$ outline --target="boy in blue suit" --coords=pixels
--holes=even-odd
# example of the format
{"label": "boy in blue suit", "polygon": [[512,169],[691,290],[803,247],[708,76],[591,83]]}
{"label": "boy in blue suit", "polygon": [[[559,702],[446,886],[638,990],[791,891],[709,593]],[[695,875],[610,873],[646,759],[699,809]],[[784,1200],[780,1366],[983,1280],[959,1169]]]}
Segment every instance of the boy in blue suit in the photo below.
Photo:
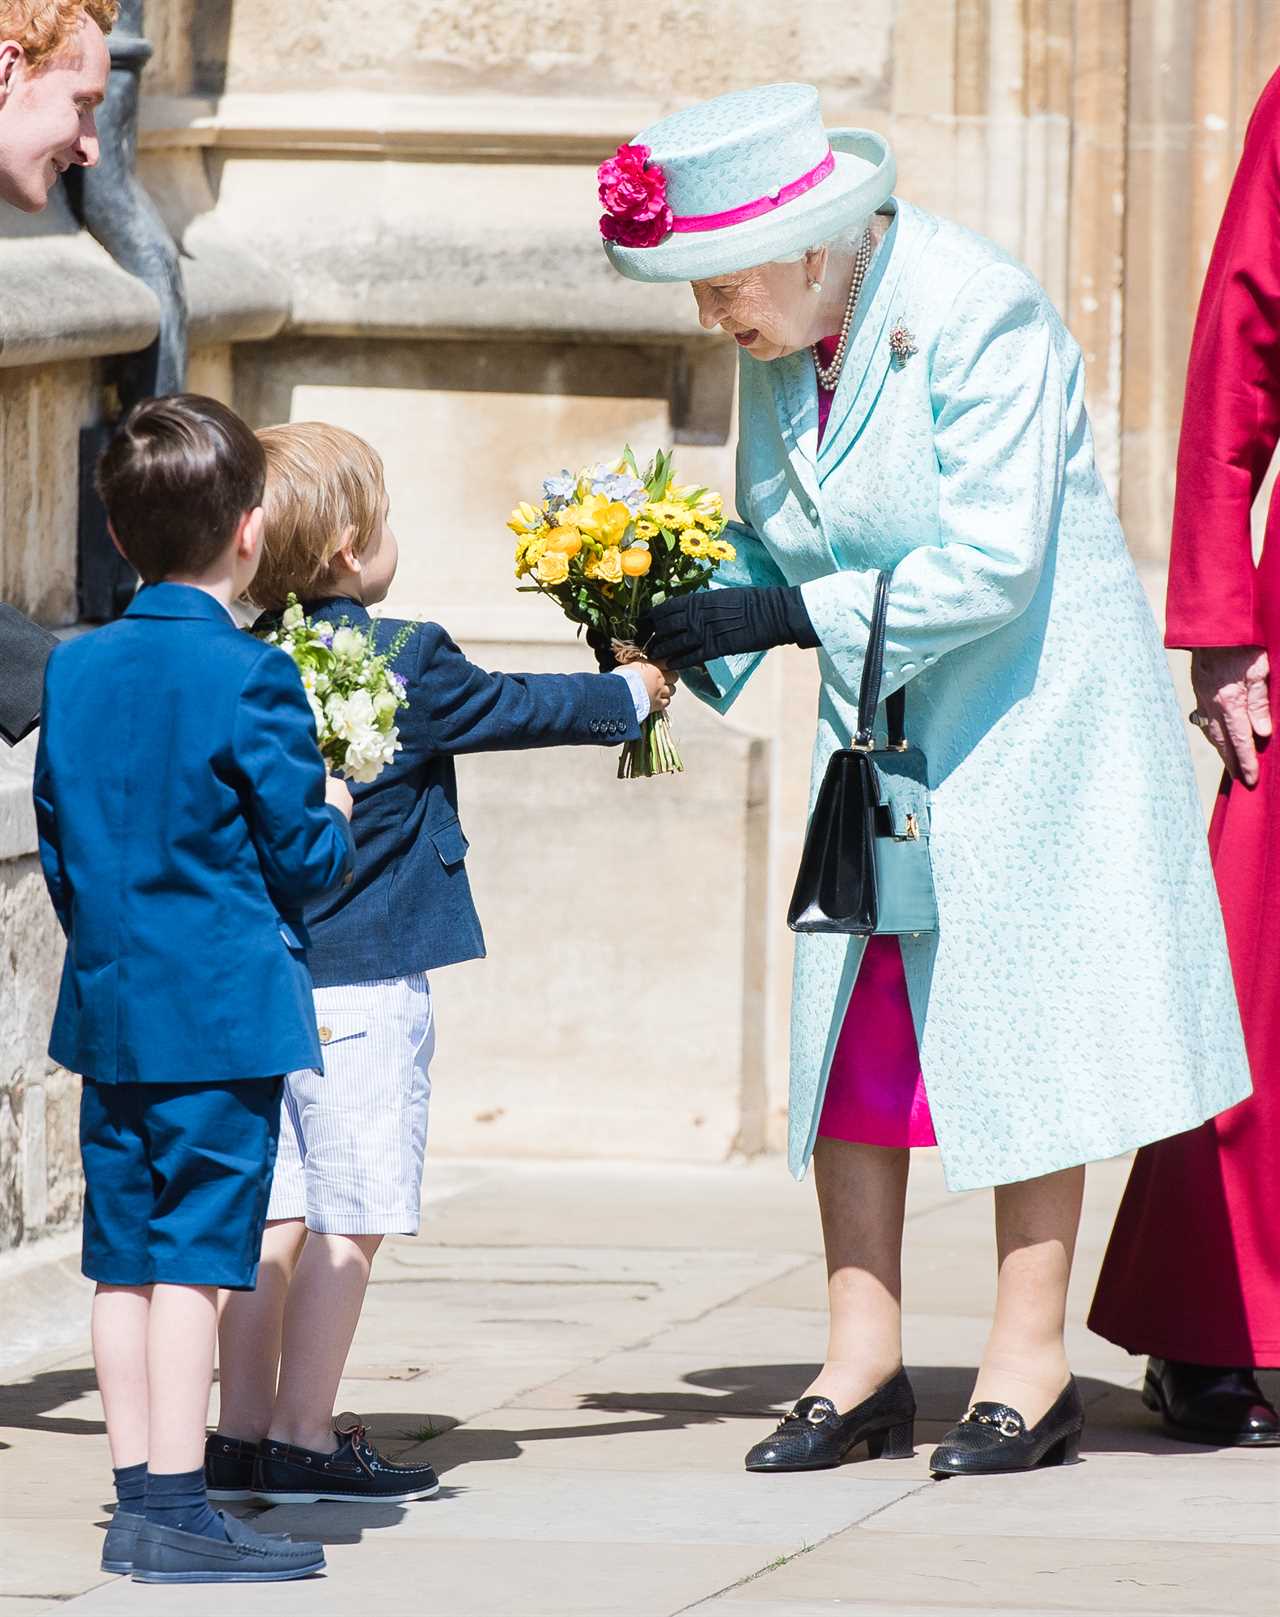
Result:
{"label": "boy in blue suit", "polygon": [[[426,972],[484,954],[484,944],[467,877],[453,757],[462,753],[580,744],[615,746],[638,735],[640,722],[671,699],[666,675],[647,662],[618,673],[508,676],[473,665],[438,623],[373,623],[378,646],[403,641],[393,666],[406,682],[408,705],[398,717],[402,749],[373,783],[355,788],[356,871],[353,884],[321,900],[308,911],[325,1076],[298,1070],[286,1079],[284,1120],[258,1290],[228,1299],[220,1332],[221,1419],[207,1446],[207,1475],[213,1496],[303,1503],[319,1499],[403,1501],[428,1497],[438,1486],[431,1466],[392,1465],[382,1458],[358,1421],[333,1422],[334,1403],[376,1250],[385,1234],[418,1232],[434,1031]],[[266,556],[251,593],[265,609],[278,612],[295,593],[312,620],[370,628],[369,606],[385,598],[398,562],[380,459],[362,439],[313,422],[267,429]]]}
{"label": "boy in blue suit", "polygon": [[81,1140],[86,1183],[83,1272],[96,1281],[92,1338],[120,1502],[104,1550],[103,1567],[149,1582],[277,1581],[323,1568],[320,1546],[263,1538],[209,1508],[201,1467],[215,1344],[217,1289],[254,1287],[276,1147],[283,1073],[319,1064],[302,908],[350,878],[353,856],[346,785],[327,777],[303,687],[289,658],[237,629],[228,607],[250,585],[261,557],[265,457],[252,431],[216,401],[188,396],[147,401],[134,410],[103,457],[98,477],[116,543],[145,581],[124,619],[54,650],[47,672],[35,787],[42,867],[68,946],[49,1054],[83,1077]]}

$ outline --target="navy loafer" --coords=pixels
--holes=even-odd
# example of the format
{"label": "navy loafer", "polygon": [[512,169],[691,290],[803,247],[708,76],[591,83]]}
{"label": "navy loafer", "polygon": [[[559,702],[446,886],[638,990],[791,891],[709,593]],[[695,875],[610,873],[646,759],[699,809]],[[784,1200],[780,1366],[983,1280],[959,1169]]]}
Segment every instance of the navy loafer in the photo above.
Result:
{"label": "navy loafer", "polygon": [[140,1513],[123,1512],[118,1509],[108,1524],[103,1545],[101,1560],[101,1570],[108,1573],[124,1575],[132,1572],[137,1531],[144,1519]]}
{"label": "navy loafer", "polygon": [[323,1571],[326,1563],[321,1544],[260,1535],[238,1519],[218,1513],[228,1534],[227,1542],[142,1521],[136,1535],[133,1564],[133,1581],[148,1583],[228,1583],[289,1581]]}

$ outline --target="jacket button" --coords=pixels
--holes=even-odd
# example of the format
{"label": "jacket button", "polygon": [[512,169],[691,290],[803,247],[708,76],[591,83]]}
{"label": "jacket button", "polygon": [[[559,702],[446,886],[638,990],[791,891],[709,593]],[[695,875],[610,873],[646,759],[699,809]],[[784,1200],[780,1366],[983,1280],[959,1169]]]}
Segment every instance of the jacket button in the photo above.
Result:
{"label": "jacket button", "polygon": [[328,1026],[320,1026],[318,1030],[319,1039],[322,1044],[326,1044],[331,1041],[333,1036],[332,1031]]}
{"label": "jacket button", "polygon": [[816,522],[819,514],[816,506],[810,506],[808,513],[810,520]]}

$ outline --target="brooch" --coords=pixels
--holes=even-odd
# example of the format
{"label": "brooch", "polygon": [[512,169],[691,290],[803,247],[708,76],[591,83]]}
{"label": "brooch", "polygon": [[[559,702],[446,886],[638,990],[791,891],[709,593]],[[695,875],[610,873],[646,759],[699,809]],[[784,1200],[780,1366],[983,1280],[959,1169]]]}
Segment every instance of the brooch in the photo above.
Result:
{"label": "brooch", "polygon": [[889,337],[889,344],[893,358],[900,366],[918,351],[913,335],[903,323],[899,322],[892,330]]}

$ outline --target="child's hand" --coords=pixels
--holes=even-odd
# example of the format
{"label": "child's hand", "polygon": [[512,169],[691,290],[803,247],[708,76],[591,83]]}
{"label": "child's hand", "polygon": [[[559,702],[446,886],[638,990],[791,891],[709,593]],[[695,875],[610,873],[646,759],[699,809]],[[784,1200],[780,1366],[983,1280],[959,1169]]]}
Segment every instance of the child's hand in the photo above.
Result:
{"label": "child's hand", "polygon": [[348,821],[351,817],[353,805],[352,795],[345,781],[333,775],[326,775],[326,801],[341,812]]}
{"label": "child's hand", "polygon": [[655,713],[665,712],[669,706],[673,695],[677,677],[659,665],[648,661],[639,661],[630,665],[641,675],[649,694],[651,711]]}

